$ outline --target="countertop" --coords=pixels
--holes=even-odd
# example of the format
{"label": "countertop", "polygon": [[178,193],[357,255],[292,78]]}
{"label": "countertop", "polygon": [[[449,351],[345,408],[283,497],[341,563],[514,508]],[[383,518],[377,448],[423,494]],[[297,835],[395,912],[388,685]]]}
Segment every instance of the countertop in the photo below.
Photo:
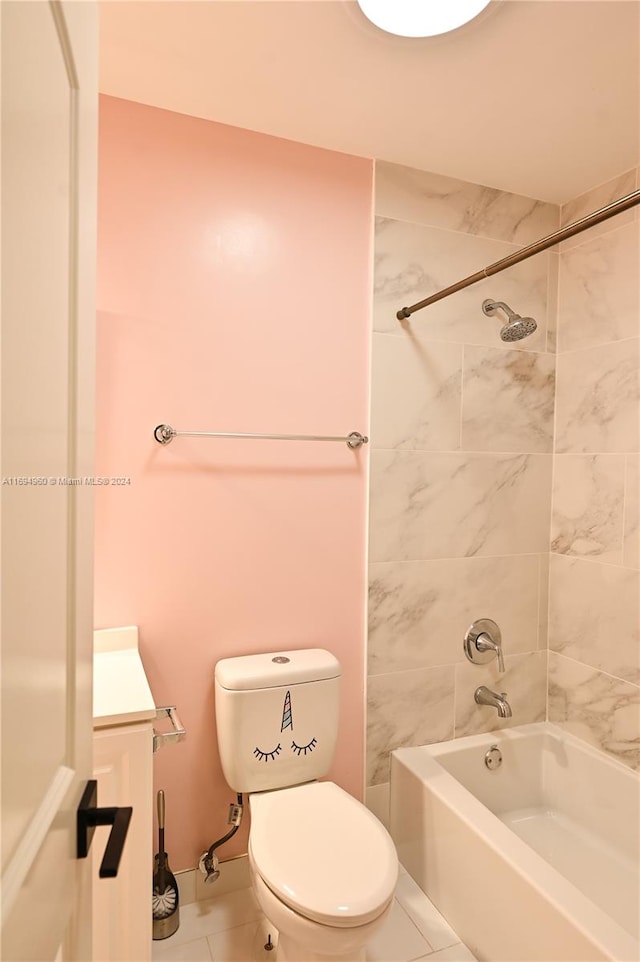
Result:
{"label": "countertop", "polygon": [[126,724],[154,719],[156,714],[155,702],[148,683],[139,651],[137,626],[116,628],[94,631],[94,669],[93,710],[94,728]]}

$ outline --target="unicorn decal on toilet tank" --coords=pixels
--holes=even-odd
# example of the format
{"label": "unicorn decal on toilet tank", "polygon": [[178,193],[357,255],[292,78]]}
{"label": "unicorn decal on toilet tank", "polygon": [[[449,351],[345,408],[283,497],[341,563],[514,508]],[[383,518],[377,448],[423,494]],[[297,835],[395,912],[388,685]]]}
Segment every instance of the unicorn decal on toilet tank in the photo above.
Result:
{"label": "unicorn decal on toilet tank", "polygon": [[230,788],[237,792],[256,792],[297,785],[319,779],[328,773],[337,739],[339,708],[340,665],[332,654],[322,648],[224,659],[217,663],[215,673],[215,698],[218,744],[223,771]]}
{"label": "unicorn decal on toilet tank", "polygon": [[[289,728],[293,734],[293,717],[291,703],[291,692],[287,690],[284,701],[280,731],[281,733]],[[270,751],[266,751],[256,746],[253,751],[253,755],[260,761],[274,761],[280,754],[282,750],[282,745],[279,741],[277,746]],[[317,746],[317,739],[313,736],[310,741],[304,745],[298,745],[295,740],[291,740],[290,750],[299,757],[304,756],[313,751]]]}

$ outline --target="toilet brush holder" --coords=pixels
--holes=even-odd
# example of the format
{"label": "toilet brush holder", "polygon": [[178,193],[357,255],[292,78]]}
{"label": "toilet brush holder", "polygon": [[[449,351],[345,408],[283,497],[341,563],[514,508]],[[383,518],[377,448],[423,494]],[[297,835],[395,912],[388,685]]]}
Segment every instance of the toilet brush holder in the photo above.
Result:
{"label": "toilet brush holder", "polygon": [[164,830],[165,812],[165,803],[164,792],[160,790],[157,797],[157,804],[159,839],[159,850],[154,859],[154,870],[152,886],[153,897],[152,902],[152,934],[153,940],[160,940],[168,938],[176,932],[179,926],[179,894],[176,880],[170,869],[167,854],[165,850]]}

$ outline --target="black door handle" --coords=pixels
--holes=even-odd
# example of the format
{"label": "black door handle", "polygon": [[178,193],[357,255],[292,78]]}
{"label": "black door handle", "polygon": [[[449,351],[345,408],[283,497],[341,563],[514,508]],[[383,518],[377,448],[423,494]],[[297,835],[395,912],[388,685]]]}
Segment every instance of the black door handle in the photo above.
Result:
{"label": "black door handle", "polygon": [[87,858],[96,825],[112,825],[111,829],[98,875],[102,878],[116,878],[132,813],[132,807],[97,807],[97,780],[88,780],[77,810],[77,858]]}

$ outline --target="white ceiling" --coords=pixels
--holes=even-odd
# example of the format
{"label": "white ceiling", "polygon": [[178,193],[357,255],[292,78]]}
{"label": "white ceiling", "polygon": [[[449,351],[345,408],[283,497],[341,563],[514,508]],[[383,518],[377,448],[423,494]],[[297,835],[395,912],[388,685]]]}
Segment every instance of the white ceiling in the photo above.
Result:
{"label": "white ceiling", "polygon": [[395,162],[554,202],[563,202],[639,163],[640,0],[494,0],[487,12],[460,30],[437,38],[413,40],[388,36],[366,21],[353,0],[103,0],[101,7],[101,90],[108,94],[336,150]]}

